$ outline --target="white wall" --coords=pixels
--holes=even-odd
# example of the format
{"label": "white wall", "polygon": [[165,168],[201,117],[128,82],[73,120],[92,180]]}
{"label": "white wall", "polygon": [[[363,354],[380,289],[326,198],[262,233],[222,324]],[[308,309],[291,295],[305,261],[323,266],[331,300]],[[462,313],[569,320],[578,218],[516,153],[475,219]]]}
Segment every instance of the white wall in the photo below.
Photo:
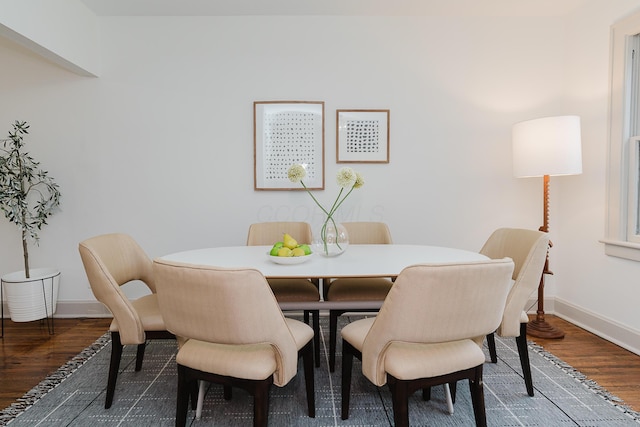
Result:
{"label": "white wall", "polygon": [[100,54],[95,48],[98,38],[98,17],[78,0],[58,0],[54,2],[47,0],[0,0],[0,36],[6,37],[33,50],[42,56],[78,74],[88,76],[95,76],[99,74],[100,65],[99,60]]}
{"label": "white wall", "polygon": [[[339,212],[347,219],[387,221],[397,243],[422,243],[478,250],[493,229],[503,226],[538,228],[542,220],[542,179],[515,179],[511,169],[511,124],[546,115],[577,114],[583,116],[584,174],[552,179],[551,200],[552,276],[546,294],[558,297],[559,308],[576,308],[580,312],[640,334],[640,320],[636,307],[640,289],[632,280],[640,271],[640,264],[607,257],[597,240],[603,235],[609,25],[635,7],[634,0],[615,0],[602,5],[596,0],[568,18],[527,17],[261,17],[101,18],[101,78],[84,78],[52,65],[10,41],[0,39],[0,94],[0,120],[6,132],[15,118],[31,122],[30,150],[58,181],[64,194],[62,210],[42,233],[42,244],[32,250],[33,266],[57,266],[63,273],[60,303],[93,300],[77,251],[77,242],[89,236],[117,230],[132,234],[152,257],[189,248],[244,244],[250,222],[274,220],[315,220],[311,198],[302,192],[253,191],[252,101],[264,100],[325,100],[326,189],[316,195],[325,202],[336,197],[334,175],[340,165],[335,164],[335,109],[391,109],[391,162],[386,165],[353,165],[365,175],[366,185],[354,193]],[[22,269],[18,230],[6,221],[0,221],[0,273]]]}
{"label": "white wall", "polygon": [[[622,345],[622,337],[640,329],[640,312],[637,305],[640,300],[640,284],[637,279],[640,272],[640,263],[603,255],[604,246],[597,241],[604,237],[605,222],[606,170],[607,156],[610,48],[610,28],[613,23],[634,11],[640,11],[636,2],[626,2],[627,6],[613,7],[603,2],[591,2],[567,22],[568,43],[566,53],[567,58],[566,77],[567,85],[565,89],[568,108],[582,117],[583,153],[583,174],[575,177],[557,177],[556,181],[559,185],[559,211],[557,226],[558,243],[554,249],[553,268],[557,285],[556,310],[580,325],[593,330],[595,324],[610,324],[596,331]],[[616,326],[620,327],[619,335],[607,329]],[[640,349],[637,339],[632,347]]]}

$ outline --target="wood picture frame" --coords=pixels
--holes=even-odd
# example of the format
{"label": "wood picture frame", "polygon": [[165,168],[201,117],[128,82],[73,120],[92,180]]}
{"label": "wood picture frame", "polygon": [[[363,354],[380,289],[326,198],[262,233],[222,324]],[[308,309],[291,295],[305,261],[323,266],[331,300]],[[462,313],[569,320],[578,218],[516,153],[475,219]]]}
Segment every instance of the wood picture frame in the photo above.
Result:
{"label": "wood picture frame", "polygon": [[292,183],[288,178],[288,170],[292,164],[302,164],[308,172],[304,182],[308,189],[324,189],[324,101],[255,101],[254,106],[254,190],[305,190],[301,185]]}
{"label": "wood picture frame", "polygon": [[336,163],[389,163],[389,133],[390,110],[386,109],[358,110],[343,110],[336,110]]}

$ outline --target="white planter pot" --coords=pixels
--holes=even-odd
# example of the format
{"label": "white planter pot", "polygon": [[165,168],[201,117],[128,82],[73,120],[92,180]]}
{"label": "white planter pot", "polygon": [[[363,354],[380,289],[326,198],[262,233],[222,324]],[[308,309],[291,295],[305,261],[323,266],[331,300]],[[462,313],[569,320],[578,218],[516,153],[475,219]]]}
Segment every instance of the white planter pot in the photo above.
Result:
{"label": "white planter pot", "polygon": [[3,297],[7,302],[12,322],[25,322],[52,317],[56,310],[58,296],[60,276],[60,272],[56,269],[44,268],[39,268],[35,269],[30,269],[30,278],[25,278],[25,272],[21,271],[15,272],[2,276]]}

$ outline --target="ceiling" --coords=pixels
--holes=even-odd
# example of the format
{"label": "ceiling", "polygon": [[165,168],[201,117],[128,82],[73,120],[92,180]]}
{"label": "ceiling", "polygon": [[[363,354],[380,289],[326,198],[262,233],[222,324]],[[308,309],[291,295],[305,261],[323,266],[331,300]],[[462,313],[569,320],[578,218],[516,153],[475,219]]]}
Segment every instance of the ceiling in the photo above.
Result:
{"label": "ceiling", "polygon": [[80,0],[98,16],[207,16],[294,15],[393,16],[563,16],[569,14],[589,1],[602,1],[600,0]]}

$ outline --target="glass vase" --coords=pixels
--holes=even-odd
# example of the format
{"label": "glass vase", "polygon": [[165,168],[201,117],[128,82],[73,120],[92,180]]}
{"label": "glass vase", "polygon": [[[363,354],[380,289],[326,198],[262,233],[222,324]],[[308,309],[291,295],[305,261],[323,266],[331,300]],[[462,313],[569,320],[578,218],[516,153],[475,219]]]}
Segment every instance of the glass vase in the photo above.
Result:
{"label": "glass vase", "polygon": [[313,251],[317,254],[328,257],[338,256],[346,251],[349,245],[349,238],[348,233],[345,227],[338,223],[335,223],[329,219],[314,233],[312,245]]}

